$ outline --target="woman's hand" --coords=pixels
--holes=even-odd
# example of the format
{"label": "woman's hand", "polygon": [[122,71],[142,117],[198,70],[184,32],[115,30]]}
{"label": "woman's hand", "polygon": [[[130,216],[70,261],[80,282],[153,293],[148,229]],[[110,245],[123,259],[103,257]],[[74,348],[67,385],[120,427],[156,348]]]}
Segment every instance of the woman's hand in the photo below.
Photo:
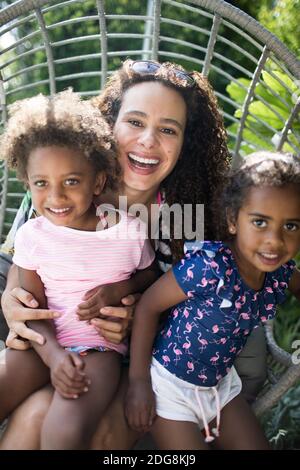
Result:
{"label": "woman's hand", "polygon": [[19,287],[17,287],[9,291],[4,291],[1,301],[3,312],[10,330],[6,343],[7,346],[14,349],[23,350],[27,349],[31,347],[29,341],[37,342],[39,344],[44,344],[44,337],[26,326],[25,322],[29,320],[50,319],[56,318],[60,315],[56,312],[45,309],[38,309],[38,303],[30,293]]}
{"label": "woman's hand", "polygon": [[137,380],[130,381],[130,383],[126,397],[125,413],[129,426],[134,430],[140,432],[147,432],[152,425],[156,414],[155,399],[150,380],[142,379],[135,379]]}
{"label": "woman's hand", "polygon": [[110,306],[101,308],[100,312],[101,314],[101,318],[93,318],[90,322],[96,329],[102,337],[113,343],[118,344],[123,341],[125,337],[127,337],[131,329],[135,306],[141,295],[139,294],[134,294],[123,298],[121,301],[124,306],[118,307],[114,307]]}
{"label": "woman's hand", "polygon": [[76,399],[81,394],[88,391],[88,387],[90,383],[84,371],[85,363],[80,355],[60,349],[58,353],[54,354],[51,360],[50,367],[51,382],[53,386],[61,396],[67,399]]}

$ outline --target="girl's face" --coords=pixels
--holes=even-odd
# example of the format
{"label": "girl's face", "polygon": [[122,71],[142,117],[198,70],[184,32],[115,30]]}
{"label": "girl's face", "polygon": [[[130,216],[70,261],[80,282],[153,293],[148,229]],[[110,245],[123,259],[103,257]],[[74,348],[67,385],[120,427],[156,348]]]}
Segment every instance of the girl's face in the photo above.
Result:
{"label": "girl's face", "polygon": [[92,204],[94,195],[99,195],[105,182],[105,177],[103,173],[96,173],[91,163],[79,152],[71,148],[54,146],[47,147],[39,147],[35,149],[30,153],[27,166],[27,172],[28,182],[32,196],[33,204],[38,213],[44,216],[56,225],[64,226],[77,229],[92,230],[95,226],[95,210]]}
{"label": "girl's face", "polygon": [[185,102],[179,93],[157,82],[143,82],[132,87],[124,94],[118,117],[114,128],[114,132],[119,149],[120,163],[123,170],[123,178],[126,187],[137,191],[149,191],[151,194],[158,190],[160,184],[171,172],[177,163],[181,150],[183,142],[187,111]]}
{"label": "girl's face", "polygon": [[272,187],[251,187],[243,206],[240,210],[238,216],[237,221],[233,223],[229,223],[229,231],[235,234],[233,245],[237,256],[237,260],[249,275],[261,272],[272,272],[296,255],[300,248],[300,194],[299,187],[291,184],[280,188]]}

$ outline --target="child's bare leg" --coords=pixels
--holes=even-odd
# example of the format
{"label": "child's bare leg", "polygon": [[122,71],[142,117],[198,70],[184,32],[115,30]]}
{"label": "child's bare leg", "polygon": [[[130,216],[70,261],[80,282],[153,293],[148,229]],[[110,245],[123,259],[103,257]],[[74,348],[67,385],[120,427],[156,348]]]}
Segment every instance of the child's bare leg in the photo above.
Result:
{"label": "child's bare leg", "polygon": [[5,352],[5,364],[0,364],[0,422],[11,413],[27,396],[49,382],[49,370],[42,361],[38,355],[34,350],[19,351],[8,349]]}
{"label": "child's bare leg", "polygon": [[208,445],[204,442],[204,438],[197,424],[192,422],[184,421],[178,421],[165,419],[157,416],[151,429],[151,433],[154,439],[156,444],[160,450],[209,450]]}
{"label": "child's bare leg", "polygon": [[124,411],[124,407],[125,399],[128,387],[128,367],[123,365],[121,378],[116,395],[113,400],[107,408],[99,423],[92,439],[91,446],[90,448],[94,450],[125,450],[132,449],[134,445],[142,435],[138,433],[128,426]]}
{"label": "child's bare leg", "polygon": [[[238,395],[222,409],[221,416],[220,436],[214,442],[218,448],[232,450],[260,450],[271,449],[257,419],[250,407],[244,398],[240,395]],[[209,425],[214,428],[214,422]]]}
{"label": "child's bare leg", "polygon": [[55,391],[53,400],[42,427],[41,445],[41,449],[87,449],[101,417],[113,398],[118,386],[120,377],[120,357],[118,353],[114,352],[95,352],[85,356],[85,372],[87,377],[91,379],[91,384],[87,393],[82,394],[79,398],[74,400],[63,398],[59,393]]}
{"label": "child's bare leg", "polygon": [[[24,401],[11,415],[6,429],[1,437],[0,450],[16,449],[17,450],[36,450],[40,449],[40,437],[42,424],[48,410],[53,397],[53,390],[50,385],[37,391]],[[124,366],[122,372],[122,377],[120,381],[116,395],[105,411],[104,415],[100,418],[97,429],[92,439],[91,448],[99,450],[127,450],[132,448],[141,435],[129,428],[124,412],[124,402],[128,386],[128,367]]]}

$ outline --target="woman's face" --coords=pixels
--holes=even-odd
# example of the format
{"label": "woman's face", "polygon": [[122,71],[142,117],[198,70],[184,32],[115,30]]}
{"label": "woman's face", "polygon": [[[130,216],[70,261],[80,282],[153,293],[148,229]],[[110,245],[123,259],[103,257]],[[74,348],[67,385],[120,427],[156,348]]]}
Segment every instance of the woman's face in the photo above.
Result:
{"label": "woman's face", "polygon": [[123,170],[123,177],[125,185],[128,189],[139,191],[148,191],[152,194],[159,188],[160,184],[171,172],[177,163],[182,147],[186,122],[186,103],[179,93],[157,82],[142,82],[128,89],[124,95],[118,117],[114,127],[114,131],[120,154],[120,163]]}

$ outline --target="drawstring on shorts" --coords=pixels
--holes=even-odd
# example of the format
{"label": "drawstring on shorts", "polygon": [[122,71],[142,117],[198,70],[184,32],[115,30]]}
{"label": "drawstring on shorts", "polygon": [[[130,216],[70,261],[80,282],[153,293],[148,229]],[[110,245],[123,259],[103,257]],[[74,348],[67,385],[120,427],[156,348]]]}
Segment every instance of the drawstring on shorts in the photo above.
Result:
{"label": "drawstring on shorts", "polygon": [[[205,436],[206,434],[205,441],[207,443],[212,442],[215,438],[215,437],[211,435],[208,423],[205,414],[204,409],[201,398],[201,393],[199,389],[195,389],[195,394],[197,402],[199,406],[202,417],[203,422],[205,431]],[[219,436],[220,422],[221,409],[220,406],[220,400],[218,392],[216,388],[217,387],[211,387],[215,396],[217,413],[216,420],[216,428],[212,428],[212,433],[217,437]]]}

